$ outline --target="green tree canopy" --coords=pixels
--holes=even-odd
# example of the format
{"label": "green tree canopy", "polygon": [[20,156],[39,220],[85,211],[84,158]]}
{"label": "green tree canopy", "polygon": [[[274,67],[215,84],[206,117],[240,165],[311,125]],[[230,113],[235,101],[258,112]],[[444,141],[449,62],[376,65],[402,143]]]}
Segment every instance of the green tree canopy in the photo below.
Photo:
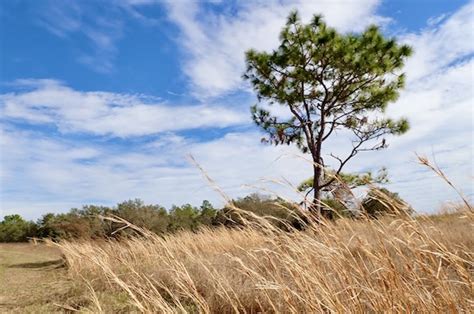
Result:
{"label": "green tree canopy", "polygon": [[[343,185],[350,189],[352,189],[370,184],[374,184],[375,183],[379,184],[388,183],[388,175],[385,167],[377,171],[379,172],[375,175],[370,171],[362,173],[347,173],[341,172],[337,175],[334,170],[327,170],[325,169],[322,175],[324,176],[326,181],[331,178],[335,176],[336,180],[329,186],[325,187],[324,191],[329,191],[339,188],[337,187]],[[313,177],[311,177],[306,180],[300,183],[298,187],[298,191],[302,192],[313,189]]]}
{"label": "green tree canopy", "polygon": [[30,222],[25,220],[18,214],[8,215],[4,217],[3,221],[0,222],[0,242],[19,242],[26,241],[29,237],[34,236],[36,230],[34,224]]}
{"label": "green tree canopy", "polygon": [[[386,39],[375,25],[370,27],[360,34],[349,33],[341,34],[326,25],[320,16],[315,16],[309,24],[302,24],[297,13],[293,12],[289,16],[286,24],[281,33],[279,47],[271,52],[246,51],[247,70],[243,77],[250,82],[257,94],[260,103],[267,105],[278,104],[287,107],[291,115],[288,119],[276,117],[266,106],[256,105],[252,107],[253,120],[267,133],[263,141],[277,145],[294,143],[304,152],[308,152],[312,155],[314,197],[312,210],[316,212],[320,210],[319,202],[323,189],[333,183],[335,178],[323,180],[323,170],[327,165],[323,157],[324,152],[336,161],[335,173],[340,174],[345,165],[360,152],[378,150],[387,147],[385,136],[391,134],[402,134],[408,130],[408,121],[403,119],[397,121],[381,116],[389,103],[395,101],[404,83],[404,75],[400,72],[406,59],[411,53],[410,47],[397,44],[396,39]],[[346,155],[336,155],[330,152],[323,151],[324,143],[340,129],[344,129],[352,135],[350,148]]]}

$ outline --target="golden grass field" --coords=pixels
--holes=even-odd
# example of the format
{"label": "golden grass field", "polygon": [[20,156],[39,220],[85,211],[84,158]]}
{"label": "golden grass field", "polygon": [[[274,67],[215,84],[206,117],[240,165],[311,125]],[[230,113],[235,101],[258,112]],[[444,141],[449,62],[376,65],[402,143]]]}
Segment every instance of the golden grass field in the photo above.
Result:
{"label": "golden grass field", "polygon": [[473,214],[467,212],[462,214],[451,214],[428,218],[389,219],[366,221],[339,220],[326,226],[314,226],[303,232],[286,232],[270,227],[250,227],[243,230],[206,230],[197,234],[187,233],[164,237],[148,234],[143,238],[130,239],[122,242],[84,243],[66,242],[59,244],[68,264],[68,275],[76,282],[83,282],[89,292],[90,302],[88,308],[94,312],[134,311],[167,313],[184,312],[221,313],[244,312],[250,313],[369,312],[474,312],[474,290],[473,281],[474,259]]}
{"label": "golden grass field", "polygon": [[[264,222],[239,230],[223,229],[205,230],[198,233],[184,232],[163,237],[147,233],[143,236],[120,241],[50,243],[48,247],[41,245],[0,245],[1,271],[1,312],[15,311],[19,313],[60,312],[144,312],[167,313],[185,312],[196,313],[238,313],[381,312],[466,313],[474,311],[474,213],[466,212],[414,218],[387,218],[376,220],[340,220],[323,225],[315,225],[304,231],[284,232]],[[58,267],[61,252],[65,266]]]}

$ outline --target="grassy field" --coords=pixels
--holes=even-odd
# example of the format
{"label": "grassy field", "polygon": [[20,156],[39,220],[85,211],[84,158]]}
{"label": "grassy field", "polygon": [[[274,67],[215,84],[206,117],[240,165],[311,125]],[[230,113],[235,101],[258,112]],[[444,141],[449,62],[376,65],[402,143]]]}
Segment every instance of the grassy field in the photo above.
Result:
{"label": "grassy field", "polygon": [[69,284],[60,254],[60,249],[53,247],[48,247],[44,245],[20,244],[0,244],[0,312],[15,312],[22,313],[29,312],[33,313],[42,312],[44,313],[57,311],[61,309],[53,302],[61,302],[64,296],[70,293],[69,288]]}
{"label": "grassy field", "polygon": [[216,229],[193,233],[186,232],[165,237],[147,234],[143,237],[117,242],[63,242],[58,245],[0,244],[0,312],[37,313],[80,311],[87,312],[156,312],[165,313],[188,312],[220,313],[243,312],[253,313],[262,312],[387,312],[474,312],[474,227],[473,213],[457,213],[415,219],[405,218],[359,221],[341,220],[301,232],[284,232],[262,222],[243,230]]}

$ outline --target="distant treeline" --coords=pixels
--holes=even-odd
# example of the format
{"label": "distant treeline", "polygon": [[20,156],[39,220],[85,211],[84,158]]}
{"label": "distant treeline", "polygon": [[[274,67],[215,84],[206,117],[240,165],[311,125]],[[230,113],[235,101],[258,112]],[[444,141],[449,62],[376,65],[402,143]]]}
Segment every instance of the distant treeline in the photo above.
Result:
{"label": "distant treeline", "polygon": [[[103,218],[117,216],[137,226],[159,234],[172,233],[181,230],[187,230],[196,231],[203,227],[231,226],[237,226],[241,224],[241,217],[231,206],[217,209],[208,201],[203,201],[202,205],[198,207],[187,204],[180,206],[173,206],[168,210],[158,205],[148,205],[137,199],[123,202],[113,207],[89,205],[85,206],[81,209],[73,208],[69,212],[57,214],[47,213],[35,222],[25,220],[19,215],[7,215],[0,223],[0,242],[24,242],[31,238],[50,238],[54,240],[65,239],[94,239],[123,236],[135,232],[130,229],[124,229],[117,232],[123,225]],[[301,229],[307,218],[298,205],[279,198],[274,198],[258,194],[253,194],[233,201],[233,205],[241,210],[250,212],[258,216],[277,218],[270,221],[282,228],[290,226]],[[364,211],[372,217],[391,211],[387,203],[376,198],[370,198],[370,192],[368,196],[363,202]],[[332,199],[326,199],[325,203],[338,212],[338,216],[355,217],[360,210],[349,210],[339,201]],[[393,198],[398,196],[385,190]]]}

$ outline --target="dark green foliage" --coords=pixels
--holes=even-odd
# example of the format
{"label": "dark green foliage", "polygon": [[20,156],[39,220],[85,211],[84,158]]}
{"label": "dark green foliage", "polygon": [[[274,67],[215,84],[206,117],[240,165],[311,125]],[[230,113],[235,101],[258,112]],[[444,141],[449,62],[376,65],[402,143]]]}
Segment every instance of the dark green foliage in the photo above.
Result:
{"label": "dark green foliage", "polygon": [[22,242],[27,241],[28,238],[34,236],[36,232],[36,227],[34,223],[26,221],[19,215],[9,215],[5,216],[2,222],[0,222],[0,242]]}
{"label": "dark green foliage", "polygon": [[[159,234],[167,232],[170,222],[170,218],[166,209],[158,205],[145,205],[142,200],[134,199],[136,200],[131,200],[120,203],[115,209],[111,210],[111,213],[126,220],[131,223],[137,226],[154,232]],[[131,230],[125,230],[121,233],[126,233]]]}
{"label": "dark green foliage", "polygon": [[328,197],[321,200],[322,204],[323,207],[327,210],[332,211],[335,218],[339,218],[343,217],[348,218],[353,218],[355,217],[354,212],[349,209],[342,201],[335,198]]}
{"label": "dark green foliage", "polygon": [[169,227],[170,231],[176,231],[184,229],[193,230],[197,230],[198,224],[198,220],[199,212],[197,208],[190,205],[190,204],[186,204],[180,207],[174,205],[170,211],[171,222]]}
{"label": "dark green foliage", "polygon": [[[324,188],[324,191],[331,191],[339,186],[344,185],[349,189],[353,189],[358,187],[365,186],[371,184],[384,184],[389,182],[388,178],[388,174],[386,168],[381,168],[375,176],[371,171],[360,173],[347,173],[341,172],[338,174],[333,170],[325,170],[323,174],[324,179],[328,180],[333,177],[338,178],[331,184]],[[301,183],[298,187],[298,191],[303,192],[313,188],[313,177],[311,177]]]}
{"label": "dark green foliage", "polygon": [[214,224],[217,213],[217,211],[212,205],[209,201],[206,200],[205,199],[200,207],[200,212],[198,216],[197,215],[197,220],[200,225],[209,226],[213,225]]}
{"label": "dark green foliage", "polygon": [[[244,76],[252,85],[257,94],[259,100],[269,105],[278,104],[287,107],[292,118],[282,119],[277,117],[264,107],[256,105],[252,107],[252,115],[255,123],[261,127],[267,135],[262,141],[277,145],[294,143],[305,153],[311,153],[313,164],[313,209],[318,210],[323,189],[334,182],[334,177],[326,180],[322,175],[326,165],[323,155],[327,153],[339,163],[334,172],[339,175],[347,162],[361,152],[383,149],[387,147],[385,136],[392,134],[402,134],[408,130],[408,122],[404,119],[396,121],[381,116],[389,103],[395,101],[404,83],[404,76],[401,72],[405,59],[412,53],[410,47],[397,44],[396,39],[386,39],[376,26],[371,26],[360,34],[340,34],[334,29],[327,26],[319,16],[315,16],[310,24],[305,25],[300,22],[298,15],[295,11],[288,18],[287,23],[281,32],[279,48],[271,52],[259,52],[251,50],[246,53],[247,70]],[[324,151],[323,143],[342,129],[348,130],[352,137],[352,144],[347,154],[338,156]]]}
{"label": "dark green foliage", "polygon": [[106,215],[111,213],[111,209],[107,207],[101,206],[87,205],[80,209],[73,208],[68,213],[56,214],[49,213],[44,215],[37,223],[38,230],[36,235],[41,238],[63,239],[80,238],[101,238],[108,235],[111,231],[111,224],[103,221],[99,217],[99,215]]}
{"label": "dark green foliage", "polygon": [[173,206],[169,213],[170,223],[168,227],[168,231],[171,232],[182,230],[188,230],[197,231],[200,227],[207,226],[211,226],[214,224],[217,211],[208,200],[204,200],[202,204],[199,208],[191,206],[190,204],[186,204],[180,207],[176,206]]}
{"label": "dark green foliage", "polygon": [[37,221],[38,230],[37,232],[37,236],[41,238],[55,238],[59,237],[58,227],[57,227],[56,223],[58,219],[57,219],[55,214],[51,213],[47,213],[42,216],[42,218]]}
{"label": "dark green foliage", "polygon": [[[258,216],[270,218],[273,223],[283,229],[287,229],[287,224],[298,229],[302,229],[307,220],[296,205],[279,198],[273,198],[265,195],[257,194],[253,194],[233,201],[233,205],[238,209],[243,211],[250,212]],[[228,226],[237,226],[244,225],[241,216],[233,208],[228,207],[220,211],[216,219],[216,223]],[[250,216],[245,216],[246,219],[251,219]]]}

